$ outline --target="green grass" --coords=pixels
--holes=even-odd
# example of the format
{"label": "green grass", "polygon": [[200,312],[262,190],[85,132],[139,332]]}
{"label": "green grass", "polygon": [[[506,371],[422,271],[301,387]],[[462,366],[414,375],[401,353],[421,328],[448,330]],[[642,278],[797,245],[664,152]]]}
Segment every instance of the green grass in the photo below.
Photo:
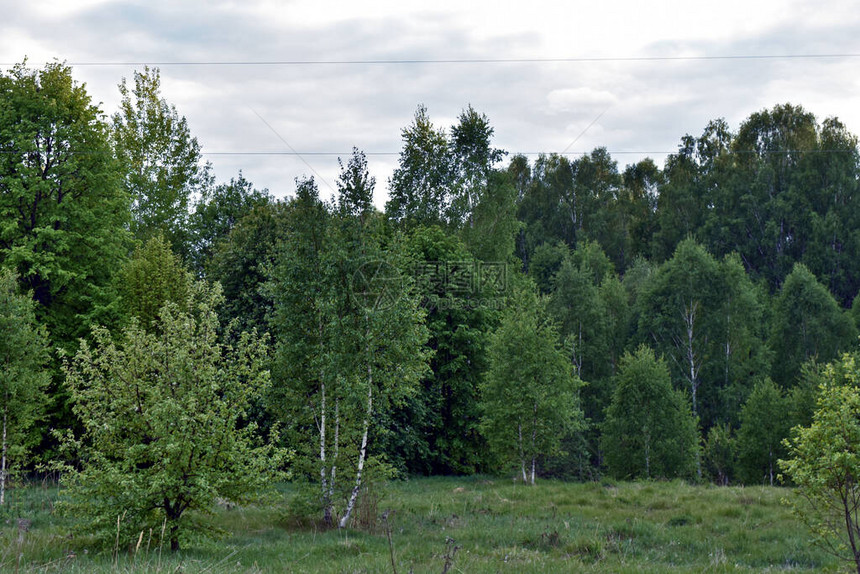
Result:
{"label": "green grass", "polygon": [[[429,478],[390,483],[377,507],[379,513],[387,511],[398,573],[441,572],[447,557],[454,553],[452,572],[720,572],[837,571],[842,564],[811,544],[808,532],[780,502],[789,492],[779,488],[691,486],[682,482],[582,483],[543,482],[532,488],[501,479],[474,477],[470,478]],[[20,554],[19,572],[47,572],[270,572],[391,573],[392,566],[385,526],[381,519],[372,528],[325,531],[289,516],[290,488],[285,486],[275,504],[217,510],[213,520],[227,535],[216,541],[200,541],[177,555],[148,545],[145,537],[139,551],[101,554],[88,552],[67,535],[72,519],[57,517],[52,511],[57,489],[41,484],[11,491],[7,508],[0,509],[0,572],[14,572]],[[33,525],[20,542],[16,517],[31,519]]]}

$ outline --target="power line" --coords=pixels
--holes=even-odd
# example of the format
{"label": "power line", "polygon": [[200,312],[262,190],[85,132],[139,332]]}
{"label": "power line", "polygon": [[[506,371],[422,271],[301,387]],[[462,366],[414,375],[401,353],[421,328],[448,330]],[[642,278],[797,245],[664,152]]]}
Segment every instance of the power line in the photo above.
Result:
{"label": "power line", "polygon": [[[224,60],[150,61],[91,61],[67,62],[71,66],[84,67],[199,66],[283,66],[382,65],[390,65],[507,64],[600,63],[702,61],[773,60],[788,60],[853,59],[860,58],[860,53],[831,53],[827,54],[763,54],[664,56],[598,57],[525,58],[467,58],[361,59],[325,60],[286,59],[282,60],[244,60],[228,61]],[[3,66],[14,66],[16,63],[0,63]]]}

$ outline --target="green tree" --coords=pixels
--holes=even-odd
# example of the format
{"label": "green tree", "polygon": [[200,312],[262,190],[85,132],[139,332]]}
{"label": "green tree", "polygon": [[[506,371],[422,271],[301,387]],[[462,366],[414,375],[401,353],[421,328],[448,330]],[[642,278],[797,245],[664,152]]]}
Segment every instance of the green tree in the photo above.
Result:
{"label": "green tree", "polygon": [[[283,243],[267,289],[275,301],[271,324],[276,337],[275,382],[271,402],[275,415],[284,422],[297,450],[300,473],[307,477],[319,476],[320,505],[325,523],[345,528],[355,506],[369,452],[369,439],[376,428],[377,416],[413,392],[426,366],[424,347],[426,336],[422,314],[406,280],[399,284],[399,269],[405,269],[399,245],[385,243],[386,236],[377,228],[384,220],[363,212],[355,206],[369,205],[364,199],[346,198],[343,186],[335,208],[322,203],[312,179],[299,182],[288,238]],[[366,187],[362,198],[373,191]]]}
{"label": "green tree", "polygon": [[181,307],[187,302],[193,280],[162,235],[155,235],[138,248],[117,274],[117,290],[121,310],[126,317],[135,318],[143,329],[148,330],[154,328],[159,318],[162,307],[169,301]]}
{"label": "green tree", "polygon": [[425,323],[429,332],[427,347],[432,353],[429,362],[430,370],[422,379],[417,393],[397,419],[389,435],[393,443],[387,454],[391,458],[402,457],[408,471],[432,474],[469,474],[488,469],[487,445],[480,432],[479,383],[486,366],[486,346],[489,333],[497,323],[498,311],[492,307],[503,302],[506,267],[495,267],[502,284],[496,290],[480,285],[476,277],[482,270],[483,264],[473,259],[457,236],[435,227],[416,227],[407,237],[404,245],[416,278],[416,290],[426,314]]}
{"label": "green tree", "polygon": [[273,310],[272,298],[264,288],[277,258],[278,249],[288,236],[292,204],[281,200],[256,206],[250,213],[238,220],[226,238],[216,243],[213,255],[207,269],[207,278],[222,284],[225,299],[218,313],[228,321],[236,320],[241,330],[257,329],[262,332],[268,330],[268,318]]}
{"label": "green tree", "polygon": [[0,507],[4,504],[7,479],[13,466],[24,462],[29,448],[39,441],[39,434],[33,432],[36,424],[43,416],[47,401],[46,389],[50,379],[50,372],[47,368],[49,358],[47,336],[44,328],[36,323],[33,298],[18,293],[18,279],[12,271],[0,270],[0,331],[3,335],[0,345],[0,403],[2,407],[2,445],[0,455]]}
{"label": "green tree", "polygon": [[689,404],[682,393],[672,388],[668,367],[662,359],[657,359],[651,349],[641,346],[634,355],[626,354],[621,360],[615,390],[603,424],[602,447],[610,474],[622,479],[643,477],[654,478],[689,477],[696,467],[699,438],[696,419],[691,412]]}
{"label": "green tree", "polygon": [[164,234],[174,251],[187,260],[191,255],[189,213],[191,198],[195,195],[203,195],[212,182],[209,165],[203,162],[199,143],[191,134],[185,118],[161,96],[161,82],[159,69],[146,67],[143,72],[134,72],[134,86],[130,88],[124,78],[119,87],[121,97],[120,110],[112,118],[115,154],[122,166],[124,177],[124,187],[133,200],[132,211],[133,215],[132,230],[137,238],[144,239],[156,233]]}
{"label": "green tree", "polygon": [[701,408],[700,388],[704,381],[714,381],[712,376],[704,376],[703,369],[714,365],[712,359],[719,354],[719,313],[722,307],[722,295],[718,262],[700,245],[690,239],[680,243],[671,259],[659,267],[657,271],[650,279],[639,299],[640,312],[639,329],[641,341],[655,343],[657,351],[668,358],[676,386],[688,389],[694,415],[698,416]]}
{"label": "green tree", "polygon": [[703,457],[706,471],[711,480],[722,486],[727,486],[734,473],[736,462],[737,439],[733,436],[731,426],[727,424],[718,424],[711,427],[703,446]]}
{"label": "green tree", "polygon": [[203,187],[201,196],[195,205],[189,221],[189,230],[191,246],[191,257],[194,270],[201,275],[206,275],[212,258],[219,242],[224,241],[240,220],[258,207],[271,203],[273,199],[266,190],[258,191],[240,172],[237,178],[231,178],[230,182],[212,187],[207,186]]}
{"label": "green tree", "polygon": [[850,561],[860,574],[860,522],[857,515],[860,510],[860,447],[860,375],[856,355],[846,354],[825,369],[825,382],[819,389],[816,411],[811,425],[794,429],[792,438],[786,441],[788,458],[779,462],[780,468],[795,485],[797,497],[793,503],[795,513],[810,527],[818,543],[836,555]]}
{"label": "green tree", "polygon": [[644,284],[638,297],[639,323],[639,342],[651,342],[657,351],[667,357],[675,386],[687,389],[691,398],[694,415],[699,417],[705,430],[719,422],[733,422],[755,379],[766,374],[768,364],[763,342],[763,309],[755,289],[736,257],[730,256],[718,262],[702,246],[691,240],[684,240],[678,246],[672,258],[660,266]]}
{"label": "green tree", "polygon": [[452,180],[451,157],[448,138],[444,130],[434,127],[428,115],[426,106],[421,105],[416,111],[413,124],[402,130],[403,148],[400,154],[399,162],[389,182],[389,200],[386,204],[386,216],[394,222],[407,225],[422,224],[428,225],[448,223],[447,216],[451,198]]}
{"label": "green tree", "polygon": [[538,458],[560,454],[562,437],[581,429],[583,424],[578,398],[578,391],[582,384],[572,371],[569,360],[558,342],[558,331],[548,320],[544,303],[530,286],[515,291],[499,327],[491,336],[488,348],[488,368],[481,389],[484,415],[482,429],[491,447],[502,460],[519,463],[523,482],[535,484]]}
{"label": "green tree", "polygon": [[23,291],[29,291],[37,303],[36,314],[38,321],[47,326],[52,345],[68,345],[87,333],[89,320],[96,307],[110,303],[111,274],[127,256],[129,244],[126,226],[129,220],[129,201],[120,184],[117,166],[112,157],[107,130],[98,107],[93,104],[83,85],[75,83],[69,66],[54,63],[41,70],[29,69],[22,63],[0,77],[0,266],[17,271]]}
{"label": "green tree", "polygon": [[774,314],[770,345],[773,355],[773,365],[772,376],[777,383],[790,388],[800,373],[801,364],[810,359],[826,362],[837,358],[840,352],[852,347],[857,337],[857,330],[849,315],[842,311],[830,293],[804,265],[797,263],[786,279],[774,304]]}
{"label": "green tree", "polygon": [[184,311],[173,302],[163,305],[155,332],[146,331],[135,321],[115,336],[101,327],[93,330],[93,345],[82,341],[79,352],[63,364],[75,411],[86,430],[79,444],[82,468],[68,468],[67,510],[89,519],[87,528],[109,541],[115,536],[130,544],[141,530],[162,531],[172,550],[178,550],[187,533],[203,527],[188,518],[187,511],[210,512],[217,498],[235,501],[245,500],[279,472],[286,455],[285,451],[258,443],[254,425],[242,425],[250,403],[269,385],[269,373],[265,369],[266,339],[244,332],[233,346],[218,342],[219,321],[214,310],[221,298],[220,288],[197,281],[188,293]]}
{"label": "green tree", "polygon": [[747,483],[767,483],[773,486],[777,467],[777,460],[785,455],[783,441],[788,437],[791,423],[790,405],[783,393],[771,380],[765,379],[754,387],[743,407],[740,416],[741,423],[737,439],[738,465],[741,479]]}
{"label": "green tree", "polygon": [[[459,227],[475,228],[476,211],[480,203],[484,203],[484,211],[493,202],[498,208],[508,202],[493,201],[485,197],[490,188],[493,166],[503,159],[506,152],[492,147],[491,143],[494,132],[486,115],[478,113],[470,104],[458,117],[458,123],[451,127],[449,145],[452,161],[453,178],[455,182],[451,200],[450,217]],[[500,185],[496,182],[492,189],[498,194]]]}

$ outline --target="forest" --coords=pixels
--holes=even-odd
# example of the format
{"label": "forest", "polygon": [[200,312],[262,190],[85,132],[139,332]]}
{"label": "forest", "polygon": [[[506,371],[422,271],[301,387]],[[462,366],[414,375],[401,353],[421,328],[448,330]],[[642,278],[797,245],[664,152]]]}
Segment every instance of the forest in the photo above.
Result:
{"label": "forest", "polygon": [[491,119],[466,103],[454,126],[436,126],[422,105],[402,132],[402,147],[383,211],[372,203],[377,184],[360,149],[341,159],[335,194],[326,198],[313,177],[297,174],[294,196],[278,199],[238,174],[228,182],[217,182],[185,118],[161,94],[159,70],[147,68],[120,82],[121,106],[108,117],[62,62],[35,69],[23,63],[0,75],[0,280],[2,451],[0,499],[24,477],[54,473],[62,479],[61,511],[89,518],[81,527],[97,538],[137,541],[142,528],[154,528],[176,550],[205,525],[187,517],[216,503],[240,503],[275,481],[295,484],[298,510],[333,528],[352,525],[366,485],[417,476],[496,475],[533,485],[545,479],[572,481],[681,479],[718,485],[806,485],[804,458],[827,449],[804,449],[836,409],[858,419],[856,352],[860,315],[860,154],[857,138],[836,118],[820,119],[799,105],[784,103],[752,113],[739,127],[715,118],[697,136],[685,135],[662,167],[649,158],[621,168],[604,147],[585,155],[512,155],[494,146]]}

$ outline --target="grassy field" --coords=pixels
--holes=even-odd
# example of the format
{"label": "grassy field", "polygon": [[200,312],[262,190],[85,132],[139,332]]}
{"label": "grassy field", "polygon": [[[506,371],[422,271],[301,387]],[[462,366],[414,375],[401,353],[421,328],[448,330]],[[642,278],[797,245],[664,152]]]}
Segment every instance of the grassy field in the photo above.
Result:
{"label": "grassy field", "polygon": [[[364,512],[364,528],[325,532],[309,524],[300,525],[286,512],[291,494],[286,486],[275,505],[216,510],[214,520],[227,534],[217,541],[202,541],[175,556],[142,540],[139,551],[99,554],[78,547],[68,535],[71,520],[52,513],[57,487],[38,485],[10,491],[9,505],[0,511],[0,572],[320,572],[343,573],[378,572],[443,572],[447,561],[451,572],[715,572],[838,571],[842,563],[810,544],[807,531],[779,501],[791,493],[785,488],[692,486],[679,482],[662,483],[574,484],[545,481],[532,488],[493,477],[416,479],[389,484],[374,512]],[[31,520],[29,531],[18,531],[18,516]]]}

